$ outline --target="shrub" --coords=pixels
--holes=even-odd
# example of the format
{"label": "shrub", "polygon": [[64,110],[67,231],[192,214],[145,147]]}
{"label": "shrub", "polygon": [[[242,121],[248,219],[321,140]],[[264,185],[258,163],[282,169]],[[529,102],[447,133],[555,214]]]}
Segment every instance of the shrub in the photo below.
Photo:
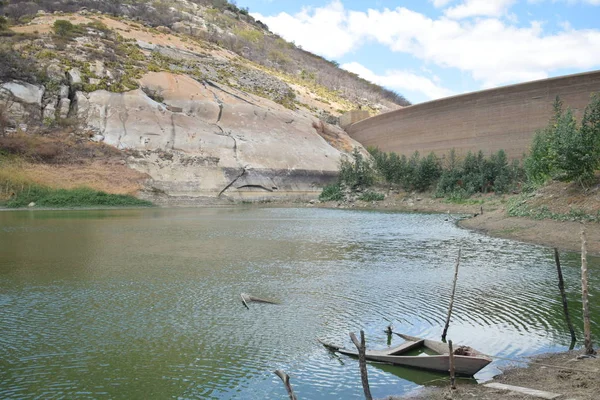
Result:
{"label": "shrub", "polygon": [[67,38],[71,37],[76,34],[81,32],[81,29],[77,26],[66,20],[56,20],[53,25],[53,30],[56,35],[63,38]]}
{"label": "shrub", "polygon": [[360,200],[367,202],[376,201],[380,201],[384,200],[385,196],[384,194],[370,191],[367,191],[360,196],[359,199]]}
{"label": "shrub", "polygon": [[340,167],[339,181],[350,189],[355,190],[359,188],[364,188],[372,186],[375,181],[375,172],[368,160],[365,160],[364,157],[357,148],[354,148],[352,155],[352,161],[347,159],[342,159]]}
{"label": "shrub", "polygon": [[343,199],[344,197],[339,183],[333,183],[335,184],[328,185],[324,187],[319,197],[319,200],[324,201],[338,201]]}
{"label": "shrub", "polygon": [[600,97],[597,93],[586,108],[579,128],[570,108],[563,112],[561,100],[557,97],[553,105],[554,115],[545,129],[538,131],[534,137],[529,157],[525,161],[525,168],[528,179],[536,185],[542,184],[549,179],[555,179],[565,181],[576,181],[584,186],[593,180],[595,171],[600,167]]}
{"label": "shrub", "polygon": [[21,80],[32,83],[35,83],[39,81],[39,73],[36,62],[14,50],[7,44],[0,44],[0,81],[4,82],[12,80]]}

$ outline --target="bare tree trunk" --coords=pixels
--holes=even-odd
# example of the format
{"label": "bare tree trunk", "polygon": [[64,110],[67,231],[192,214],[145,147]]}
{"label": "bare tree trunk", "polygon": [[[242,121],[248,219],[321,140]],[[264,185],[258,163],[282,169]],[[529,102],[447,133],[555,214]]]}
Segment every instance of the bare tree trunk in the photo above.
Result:
{"label": "bare tree trunk", "polygon": [[461,253],[460,247],[459,250],[455,266],[455,271],[452,290],[448,312],[446,321],[444,329],[442,335],[442,341],[446,340],[447,333],[449,326],[452,311],[454,300],[455,293],[458,274],[458,271]]}
{"label": "bare tree trunk", "polygon": [[350,337],[354,344],[357,348],[359,355],[359,362],[361,377],[362,384],[366,400],[372,400],[372,395],[371,395],[369,386],[365,354],[366,352],[366,348],[364,332],[362,329],[360,333],[361,338],[360,343],[353,332],[350,333]]}
{"label": "bare tree trunk", "polygon": [[587,241],[585,232],[585,228],[581,230],[581,240],[582,244],[581,251],[581,260],[582,264],[581,268],[582,296],[584,327],[584,341],[585,351],[587,355],[596,354],[592,346],[591,337],[591,329],[589,308],[588,295],[588,281],[587,258]]}
{"label": "bare tree trunk", "polygon": [[290,383],[290,379],[288,375],[283,371],[281,370],[277,370],[273,372],[281,379],[284,384],[289,396],[290,400],[297,400],[297,398],[294,393]]}
{"label": "bare tree trunk", "polygon": [[570,317],[568,309],[568,305],[564,287],[564,282],[560,262],[559,256],[559,252],[557,248],[554,248],[554,254],[555,262],[557,267],[558,279],[558,285],[561,295],[566,321],[571,335],[572,343],[576,341],[576,338],[573,326]]}
{"label": "bare tree trunk", "polygon": [[449,371],[450,377],[451,389],[454,390],[456,389],[455,375],[454,356],[453,349],[453,345],[451,340],[450,339],[448,343],[449,345]]}

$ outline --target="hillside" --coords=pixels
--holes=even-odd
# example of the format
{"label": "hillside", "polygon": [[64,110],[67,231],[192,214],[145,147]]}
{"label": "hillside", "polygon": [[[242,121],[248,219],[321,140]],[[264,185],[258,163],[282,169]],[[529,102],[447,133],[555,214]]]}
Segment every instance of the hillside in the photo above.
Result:
{"label": "hillside", "polygon": [[[255,199],[312,196],[335,177],[341,156],[359,145],[336,125],[338,116],[343,112],[360,107],[374,113],[390,111],[408,103],[402,96],[372,84],[338,68],[336,64],[302,50],[269,32],[266,26],[231,4],[217,1],[127,2],[77,1],[29,3],[31,2],[0,2],[0,13],[8,16],[0,24],[0,136],[11,136],[19,133],[49,135],[60,139],[65,133],[120,149],[121,162],[142,174],[125,186],[131,188],[142,186],[146,197],[165,197],[192,200],[203,198]],[[29,168],[49,163],[22,144],[5,147],[5,151],[24,158]],[[73,160],[51,157],[55,167],[68,166]],[[93,161],[78,157],[79,169],[92,167]],[[89,186],[110,187],[106,183],[90,182]],[[109,172],[103,179],[112,180]]]}

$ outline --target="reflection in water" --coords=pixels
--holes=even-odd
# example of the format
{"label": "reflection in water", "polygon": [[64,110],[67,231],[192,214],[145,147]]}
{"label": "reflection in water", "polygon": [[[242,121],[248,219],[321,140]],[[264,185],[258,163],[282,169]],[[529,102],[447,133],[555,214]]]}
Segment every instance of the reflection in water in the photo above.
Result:
{"label": "reflection in water", "polygon": [[[457,248],[463,249],[454,310],[448,338],[490,354],[513,357],[566,348],[571,341],[563,319],[552,254],[548,249],[491,238],[457,228],[437,215],[298,209],[180,209],[4,212],[0,214],[0,398],[73,397],[262,399],[285,397],[285,391],[271,371],[282,368],[289,374],[300,399],[362,398],[357,361],[331,354],[314,340],[318,337],[351,347],[347,332],[365,329],[369,348],[385,348],[387,339],[384,330],[391,320],[399,332],[438,339],[443,327]],[[441,377],[434,374],[373,363],[369,368],[372,391],[376,397],[407,392],[425,383],[433,384]],[[578,255],[562,255],[568,297],[574,321],[581,321]],[[238,299],[241,292],[281,300],[281,306],[254,303],[247,311]],[[598,293],[600,260],[590,257],[591,295]],[[595,333],[599,332],[600,305],[591,301]],[[495,361],[476,377],[485,380],[497,372]]]}

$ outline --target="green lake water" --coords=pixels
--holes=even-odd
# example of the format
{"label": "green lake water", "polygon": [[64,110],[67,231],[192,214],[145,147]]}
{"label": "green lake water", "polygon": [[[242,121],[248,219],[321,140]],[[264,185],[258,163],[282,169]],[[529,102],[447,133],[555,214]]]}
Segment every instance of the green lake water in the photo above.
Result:
{"label": "green lake water", "polygon": [[[445,215],[410,214],[320,209],[269,208],[218,208],[210,209],[172,209],[0,212],[0,399],[94,398],[139,399],[287,399],[286,390],[272,371],[279,368],[289,373],[298,399],[361,399],[362,391],[357,360],[327,352],[315,339],[320,338],[350,347],[349,331],[365,330],[370,348],[385,348],[387,340],[384,330],[391,320],[397,331],[437,339],[442,333],[458,246],[463,247],[454,312],[448,338],[459,344],[467,344],[485,353],[513,358],[568,348],[570,340],[564,321],[551,249],[492,238],[456,227]],[[368,368],[373,397],[411,392],[423,384],[443,383],[439,375],[372,363]],[[571,311],[581,337],[580,255],[563,253],[562,258]],[[589,257],[594,339],[600,336],[600,259]],[[241,292],[280,301],[279,305],[251,303],[248,311],[240,301]],[[491,378],[505,362],[496,361],[476,375],[479,380]]]}

